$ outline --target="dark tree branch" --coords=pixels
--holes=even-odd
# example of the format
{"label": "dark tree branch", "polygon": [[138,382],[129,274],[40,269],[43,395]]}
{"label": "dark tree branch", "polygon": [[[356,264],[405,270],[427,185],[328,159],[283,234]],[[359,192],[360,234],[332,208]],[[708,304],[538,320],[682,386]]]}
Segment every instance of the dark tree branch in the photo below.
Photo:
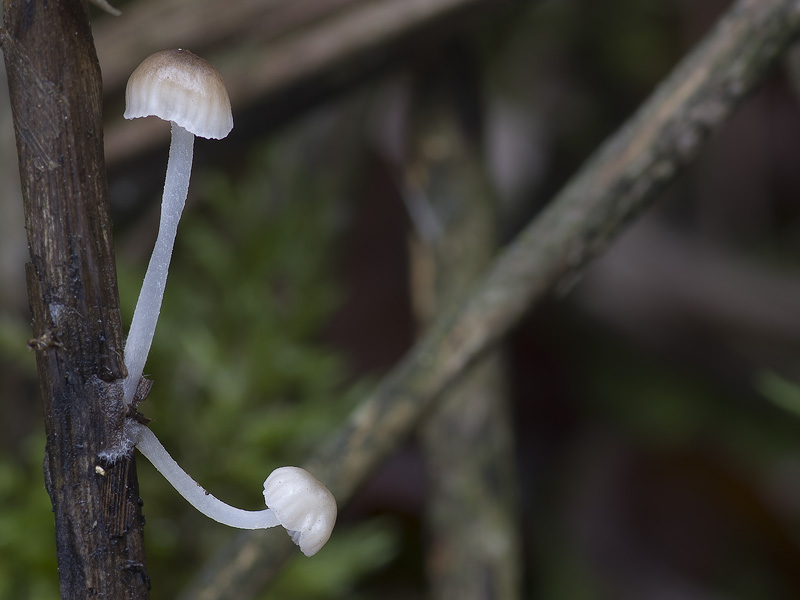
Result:
{"label": "dark tree branch", "polygon": [[33,314],[33,338],[29,345],[36,350],[46,434],[45,482],[54,510],[62,598],[147,598],[149,586],[144,564],[142,523],[134,461],[124,455],[112,464],[102,456],[120,451],[123,410],[120,380],[123,375],[122,336],[103,153],[101,77],[91,35],[86,4],[78,0],[5,0],[2,45],[7,70],[19,159],[30,259],[27,269],[29,300]]}
{"label": "dark tree branch", "polygon": [[[800,0],[738,0],[699,46],[679,65],[638,112],[605,143],[548,206],[495,261],[487,273],[460,304],[439,319],[400,364],[396,366],[307,467],[331,488],[340,503],[346,502],[364,479],[412,430],[432,403],[481,355],[509,331],[531,307],[553,288],[568,286],[590,260],[608,246],[630,220],[647,207],[697,153],[708,136],[718,129],[758,84],[800,31]],[[246,590],[239,598],[248,598],[286,556],[286,545],[269,536],[246,534],[236,537],[185,592],[182,597],[207,600],[231,596],[233,591]]]}

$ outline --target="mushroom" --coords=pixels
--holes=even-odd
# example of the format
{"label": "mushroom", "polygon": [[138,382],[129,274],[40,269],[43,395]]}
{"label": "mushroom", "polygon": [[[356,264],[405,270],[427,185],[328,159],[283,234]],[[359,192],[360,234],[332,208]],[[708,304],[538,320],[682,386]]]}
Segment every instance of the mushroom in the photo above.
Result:
{"label": "mushroom", "polygon": [[152,431],[144,425],[129,419],[127,423],[128,435],[139,450],[186,500],[200,512],[212,519],[229,526],[242,529],[262,529],[282,525],[304,554],[310,557],[317,553],[329,539],[336,520],[337,510],[335,499],[327,487],[305,470],[298,467],[281,467],[274,470],[264,482],[264,499],[269,508],[258,511],[247,511],[228,505],[209,493],[184,471],[169,454]]}
{"label": "mushroom", "polygon": [[336,520],[337,510],[335,499],[329,490],[309,472],[299,467],[286,466],[275,469],[264,482],[264,495],[265,503],[272,508],[279,522],[287,531],[294,542],[307,557],[317,553],[328,540]]}
{"label": "mushroom", "polygon": [[161,306],[178,224],[187,198],[193,153],[194,136],[215,139],[226,138],[233,125],[229,98],[220,74],[211,64],[187,50],[172,49],[158,52],[146,58],[132,74],[126,87],[126,119],[155,116],[171,122],[171,139],[158,235],[142,286],[125,347],[124,356],[128,374],[123,383],[125,403],[130,404],[133,400],[152,342]]}

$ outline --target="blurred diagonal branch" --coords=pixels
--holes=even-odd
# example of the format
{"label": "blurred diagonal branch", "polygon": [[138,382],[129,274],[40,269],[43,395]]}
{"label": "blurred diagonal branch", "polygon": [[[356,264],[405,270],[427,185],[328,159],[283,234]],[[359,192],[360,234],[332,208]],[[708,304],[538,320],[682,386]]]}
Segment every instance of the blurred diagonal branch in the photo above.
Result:
{"label": "blurred diagonal branch", "polygon": [[[589,261],[609,245],[629,221],[647,207],[697,153],[708,136],[720,128],[800,32],[800,0],[738,0],[705,38],[674,70],[635,115],[596,152],[545,209],[494,262],[474,288],[431,326],[427,333],[354,412],[350,419],[308,465],[333,491],[340,503],[345,503],[367,476],[412,430],[437,398],[478,358],[513,327],[527,311],[553,289],[566,290]],[[184,598],[249,597],[263,585],[286,555],[287,545],[261,535],[245,534],[236,537],[184,592]]]}

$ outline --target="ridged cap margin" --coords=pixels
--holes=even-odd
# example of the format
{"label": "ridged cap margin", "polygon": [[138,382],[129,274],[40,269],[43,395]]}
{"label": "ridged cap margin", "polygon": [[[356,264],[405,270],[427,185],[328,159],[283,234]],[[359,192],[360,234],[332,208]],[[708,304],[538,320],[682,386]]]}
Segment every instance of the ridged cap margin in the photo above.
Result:
{"label": "ridged cap margin", "polygon": [[152,54],[139,65],[129,78],[126,89],[126,109],[123,117],[127,119],[151,116],[174,122],[196,135],[204,138],[219,139],[226,137],[233,127],[233,122],[230,101],[220,73],[207,61],[184,49],[169,49]]}

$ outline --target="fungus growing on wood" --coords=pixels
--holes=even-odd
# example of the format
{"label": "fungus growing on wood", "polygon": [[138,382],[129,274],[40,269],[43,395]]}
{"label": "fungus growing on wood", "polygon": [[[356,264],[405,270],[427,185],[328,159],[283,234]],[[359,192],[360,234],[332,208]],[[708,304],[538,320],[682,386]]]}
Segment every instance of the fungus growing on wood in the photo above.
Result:
{"label": "fungus growing on wood", "polygon": [[233,127],[230,101],[220,74],[210,63],[186,50],[172,49],[155,53],[144,60],[131,75],[126,88],[126,119],[155,116],[171,122],[171,142],[163,195],[159,232],[142,286],[123,354],[128,375],[123,384],[125,403],[130,404],[133,400],[152,342],[162,302],[178,224],[186,201],[192,164],[194,136],[215,139],[225,138]]}
{"label": "fungus growing on wood", "polygon": [[[130,405],[134,399],[153,338],[163,298],[177,228],[187,197],[192,160],[194,136],[217,139],[227,136],[233,125],[229,99],[220,75],[210,63],[185,50],[176,49],[158,52],[145,59],[130,77],[127,85],[125,119],[155,116],[171,122],[172,134],[158,235],[135,310],[124,353],[128,374],[123,384],[125,402]],[[210,494],[185,472],[169,454],[151,430],[133,418],[128,418],[126,428],[127,437],[188,502],[205,515],[223,524],[242,529],[260,529],[283,525],[306,556],[314,555],[329,539],[337,514],[336,500],[326,487],[305,470],[295,467],[282,467],[273,471],[264,484],[264,497],[269,508],[258,511],[247,511],[230,506]]]}

